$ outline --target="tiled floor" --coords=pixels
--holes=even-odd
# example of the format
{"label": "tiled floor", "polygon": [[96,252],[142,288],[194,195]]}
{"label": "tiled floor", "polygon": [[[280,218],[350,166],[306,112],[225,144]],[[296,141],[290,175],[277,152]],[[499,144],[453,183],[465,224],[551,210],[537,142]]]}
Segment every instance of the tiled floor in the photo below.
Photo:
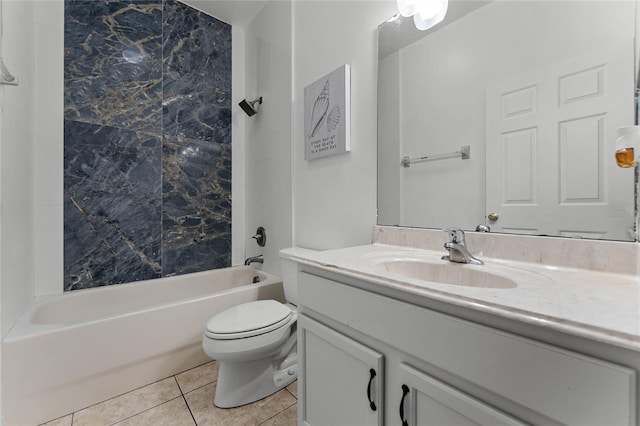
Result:
{"label": "tiled floor", "polygon": [[99,426],[103,425],[134,426],[154,425],[181,426],[191,425],[204,426],[292,426],[297,424],[297,381],[267,398],[245,406],[231,409],[221,409],[214,406],[213,401],[218,370],[217,362],[214,361],[95,405],[44,424],[48,426]]}

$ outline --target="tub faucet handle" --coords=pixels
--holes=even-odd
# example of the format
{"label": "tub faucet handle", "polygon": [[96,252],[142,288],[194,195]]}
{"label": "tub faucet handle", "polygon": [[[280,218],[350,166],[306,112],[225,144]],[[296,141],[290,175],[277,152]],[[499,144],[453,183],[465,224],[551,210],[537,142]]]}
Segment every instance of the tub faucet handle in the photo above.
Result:
{"label": "tub faucet handle", "polygon": [[264,247],[266,243],[266,233],[265,228],[261,226],[257,228],[256,235],[252,236],[252,238],[256,240],[257,244],[261,247]]}

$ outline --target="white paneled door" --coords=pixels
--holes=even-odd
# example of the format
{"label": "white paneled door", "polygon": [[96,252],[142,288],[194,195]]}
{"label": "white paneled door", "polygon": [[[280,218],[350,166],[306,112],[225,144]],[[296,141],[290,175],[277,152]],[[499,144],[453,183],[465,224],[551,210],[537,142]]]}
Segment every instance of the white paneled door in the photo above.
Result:
{"label": "white paneled door", "polygon": [[488,88],[486,94],[486,202],[487,216],[498,220],[489,220],[492,231],[528,234],[629,240],[633,224],[633,170],[618,168],[615,161],[616,128],[633,124],[634,104],[633,47],[630,41],[628,45],[605,52],[599,52],[544,67],[519,75]]}

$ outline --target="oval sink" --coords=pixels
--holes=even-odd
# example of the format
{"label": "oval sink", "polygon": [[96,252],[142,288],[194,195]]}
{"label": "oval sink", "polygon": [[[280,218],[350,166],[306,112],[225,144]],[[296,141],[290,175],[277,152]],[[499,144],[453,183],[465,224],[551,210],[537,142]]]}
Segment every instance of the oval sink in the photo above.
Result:
{"label": "oval sink", "polygon": [[379,265],[383,267],[386,272],[401,275],[409,278],[439,283],[471,287],[482,288],[504,289],[517,287],[517,284],[512,280],[499,275],[481,270],[482,267],[469,266],[461,264],[443,263],[433,263],[420,260],[392,260],[380,262]]}

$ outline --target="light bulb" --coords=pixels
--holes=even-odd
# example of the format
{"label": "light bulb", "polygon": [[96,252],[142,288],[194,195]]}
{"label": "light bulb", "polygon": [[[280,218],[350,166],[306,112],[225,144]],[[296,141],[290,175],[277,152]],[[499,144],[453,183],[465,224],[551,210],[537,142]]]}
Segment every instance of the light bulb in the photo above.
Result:
{"label": "light bulb", "polygon": [[416,14],[419,15],[419,19],[424,20],[428,20],[433,18],[441,12],[444,6],[442,1],[438,0],[427,0],[420,3],[417,8]]}
{"label": "light bulb", "polygon": [[419,30],[426,30],[441,22],[444,18],[448,9],[448,0],[428,0],[423,3],[429,3],[429,5],[421,6],[418,11],[413,17],[415,26]]}
{"label": "light bulb", "polygon": [[413,15],[417,12],[418,8],[418,4],[421,0],[397,0],[397,3],[400,14],[405,17],[409,17]]}
{"label": "light bulb", "polygon": [[397,3],[400,14],[404,17],[409,17],[413,15],[413,18],[416,28],[420,30],[425,30],[430,28],[442,21],[446,14],[448,7],[448,0],[397,0]]}

